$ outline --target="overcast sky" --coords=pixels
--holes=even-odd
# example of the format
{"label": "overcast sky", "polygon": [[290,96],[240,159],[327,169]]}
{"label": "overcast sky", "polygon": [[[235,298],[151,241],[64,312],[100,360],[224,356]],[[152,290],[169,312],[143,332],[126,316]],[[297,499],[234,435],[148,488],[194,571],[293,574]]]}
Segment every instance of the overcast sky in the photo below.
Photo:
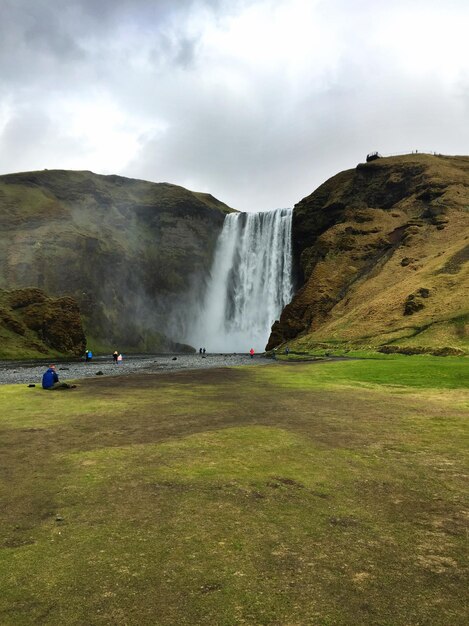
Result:
{"label": "overcast sky", "polygon": [[104,174],[114,173],[159,182],[165,181],[210,193],[237,209],[251,211],[292,206],[331,176],[364,160],[367,152],[378,150],[384,154],[417,150],[469,155],[469,0],[0,0],[0,173],[49,168],[85,169]]}

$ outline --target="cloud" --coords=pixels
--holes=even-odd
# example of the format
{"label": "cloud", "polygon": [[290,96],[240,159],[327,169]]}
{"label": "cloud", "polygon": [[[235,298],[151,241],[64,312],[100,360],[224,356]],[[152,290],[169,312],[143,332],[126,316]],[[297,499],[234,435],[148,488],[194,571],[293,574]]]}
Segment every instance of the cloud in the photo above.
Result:
{"label": "cloud", "polygon": [[3,0],[0,32],[0,171],[61,167],[92,170],[171,182],[211,193],[237,208],[253,211],[292,205],[336,172],[356,165],[371,150],[390,153],[415,149],[451,153],[467,153],[469,134],[467,127],[469,70],[468,7],[466,0],[448,0],[444,5],[436,0],[383,3],[361,0],[353,3],[339,0],[103,0]]}

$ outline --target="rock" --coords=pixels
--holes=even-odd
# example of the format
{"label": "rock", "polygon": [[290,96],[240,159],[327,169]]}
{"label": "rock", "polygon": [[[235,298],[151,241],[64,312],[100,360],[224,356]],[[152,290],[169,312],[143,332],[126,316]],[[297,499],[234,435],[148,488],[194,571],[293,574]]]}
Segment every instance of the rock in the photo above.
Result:
{"label": "rock", "polygon": [[424,305],[421,299],[430,297],[430,290],[427,288],[420,288],[415,292],[408,295],[404,304],[404,315],[411,315],[416,312],[424,308]]}
{"label": "rock", "polygon": [[28,306],[32,304],[42,303],[46,301],[47,297],[45,293],[40,289],[36,288],[25,288],[23,289],[18,289],[10,293],[9,298],[9,304],[13,310],[21,308]]}
{"label": "rock", "polygon": [[404,315],[411,315],[424,308],[423,302],[413,294],[410,294],[407,298],[404,304]]}
{"label": "rock", "polygon": [[417,296],[419,296],[425,298],[431,297],[430,296],[430,290],[426,288],[421,288],[416,292]]}
{"label": "rock", "polygon": [[101,376],[105,374],[101,371],[99,371],[94,374],[97,376]]}
{"label": "rock", "polygon": [[[85,347],[85,337],[81,321],[80,311],[76,300],[70,297],[52,298],[39,289],[25,289],[9,291],[0,290],[0,327],[3,326],[18,336],[14,338],[7,336],[0,345],[0,358],[3,350],[7,354],[18,351],[48,354],[60,353],[71,355],[77,355],[82,353]],[[14,344],[11,349],[9,345]]]}

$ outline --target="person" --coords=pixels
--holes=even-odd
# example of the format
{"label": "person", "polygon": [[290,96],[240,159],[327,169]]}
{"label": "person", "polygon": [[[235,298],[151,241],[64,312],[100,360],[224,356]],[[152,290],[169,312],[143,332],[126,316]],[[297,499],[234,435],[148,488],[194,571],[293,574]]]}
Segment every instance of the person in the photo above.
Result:
{"label": "person", "polygon": [[114,351],[113,355],[113,359],[114,363],[118,364],[117,363],[118,359],[118,354],[120,354],[116,351]]}
{"label": "person", "polygon": [[206,353],[206,349],[204,346],[203,351],[203,355],[207,354]]}
{"label": "person", "polygon": [[85,361],[88,362],[92,360],[93,355],[92,351],[87,349],[85,352]]}
{"label": "person", "polygon": [[251,348],[249,352],[252,359],[254,356],[254,354],[255,352],[253,348]]}
{"label": "person", "polygon": [[117,365],[122,364],[123,358],[122,354],[120,352],[117,357]]}
{"label": "person", "polygon": [[199,354],[202,355],[203,349],[201,348],[203,347],[199,348]]}
{"label": "person", "polygon": [[56,371],[56,367],[54,364],[50,364],[49,367],[43,375],[42,380],[42,388],[47,390],[64,389],[70,389],[75,387],[75,385],[71,385],[67,383],[58,381],[60,380]]}
{"label": "person", "polygon": [[285,349],[285,353],[288,357],[290,349],[289,348],[287,345]]}

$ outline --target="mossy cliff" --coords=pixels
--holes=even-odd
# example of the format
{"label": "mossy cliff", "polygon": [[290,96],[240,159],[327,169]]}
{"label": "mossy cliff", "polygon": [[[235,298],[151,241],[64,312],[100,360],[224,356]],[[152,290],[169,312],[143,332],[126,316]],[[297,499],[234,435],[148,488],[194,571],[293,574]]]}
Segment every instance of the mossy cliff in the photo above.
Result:
{"label": "mossy cliff", "polygon": [[9,291],[0,290],[0,353],[3,358],[29,358],[51,356],[77,356],[82,355],[85,349],[85,337],[81,322],[79,307],[73,297],[50,298],[41,290],[32,288]]}
{"label": "mossy cliff", "polygon": [[37,288],[54,297],[71,296],[78,302],[87,336],[93,349],[161,350],[178,348],[167,337],[187,311],[191,294],[208,273],[214,246],[225,216],[231,209],[208,194],[196,193],[168,183],[157,184],[115,176],[102,176],[87,172],[45,171],[0,176],[0,289]]}
{"label": "mossy cliff", "polygon": [[382,158],[336,175],[295,206],[293,216],[293,243],[299,290],[274,325],[268,346],[269,350],[286,342],[298,350],[333,347],[354,348],[377,348],[384,351],[442,351],[458,353],[468,351],[469,289],[469,158],[411,154],[392,158]]}

